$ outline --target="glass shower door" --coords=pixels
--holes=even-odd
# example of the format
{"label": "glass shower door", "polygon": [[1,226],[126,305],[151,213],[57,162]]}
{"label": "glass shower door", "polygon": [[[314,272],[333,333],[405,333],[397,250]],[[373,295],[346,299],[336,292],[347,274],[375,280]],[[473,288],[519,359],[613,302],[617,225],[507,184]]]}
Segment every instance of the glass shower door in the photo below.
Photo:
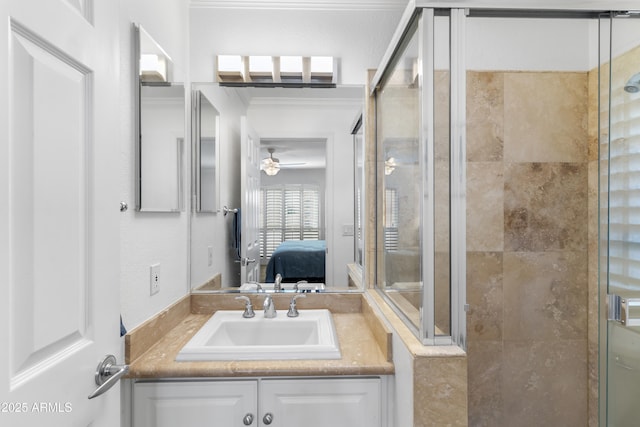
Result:
{"label": "glass shower door", "polygon": [[603,17],[600,21],[600,192],[601,256],[600,283],[606,288],[608,307],[608,321],[601,328],[601,394],[601,425],[619,427],[640,425],[640,282],[640,73],[640,21],[627,14]]}

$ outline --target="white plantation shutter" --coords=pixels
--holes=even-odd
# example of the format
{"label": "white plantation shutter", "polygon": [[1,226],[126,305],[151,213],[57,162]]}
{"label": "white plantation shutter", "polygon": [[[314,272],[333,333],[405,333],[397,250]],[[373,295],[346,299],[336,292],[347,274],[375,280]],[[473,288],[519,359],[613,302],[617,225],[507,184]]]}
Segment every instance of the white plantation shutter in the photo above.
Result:
{"label": "white plantation shutter", "polygon": [[320,229],[319,225],[320,221],[320,204],[319,191],[316,189],[303,189],[302,194],[302,207],[303,211],[302,222],[302,235],[301,240],[320,240]]}
{"label": "white plantation shutter", "polygon": [[269,258],[281,242],[288,240],[318,240],[322,238],[323,232],[321,228],[321,204],[319,187],[304,185],[286,185],[278,186],[262,187],[261,192],[262,201],[261,206],[261,258]]}
{"label": "white plantation shutter", "polygon": [[262,202],[261,207],[262,211],[260,215],[261,222],[260,229],[261,234],[260,255],[263,258],[270,255],[278,246],[282,240],[283,218],[283,193],[281,189],[262,188],[261,193]]}
{"label": "white plantation shutter", "polygon": [[384,244],[385,250],[398,250],[398,237],[399,203],[397,190],[393,188],[386,188],[385,193],[384,228]]}

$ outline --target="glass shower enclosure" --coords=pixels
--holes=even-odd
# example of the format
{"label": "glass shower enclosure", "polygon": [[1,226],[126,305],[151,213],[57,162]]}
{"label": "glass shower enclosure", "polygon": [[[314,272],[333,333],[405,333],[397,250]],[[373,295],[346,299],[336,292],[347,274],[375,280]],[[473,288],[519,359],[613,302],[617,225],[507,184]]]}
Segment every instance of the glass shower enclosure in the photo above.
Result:
{"label": "glass shower enclosure", "polygon": [[458,44],[463,33],[464,11],[453,9],[439,10],[419,7],[412,1],[406,10],[390,49],[373,81],[376,116],[376,144],[378,192],[377,209],[377,261],[376,286],[424,344],[452,344],[465,345],[465,321],[462,308],[464,301],[464,228],[465,219],[464,196],[464,128],[462,124],[464,107],[464,68]]}
{"label": "glass shower enclosure", "polygon": [[600,56],[599,85],[600,241],[600,265],[599,274],[601,315],[600,334],[600,426],[630,426],[640,424],[640,407],[637,400],[640,395],[640,18],[640,13],[604,13],[599,20]]}

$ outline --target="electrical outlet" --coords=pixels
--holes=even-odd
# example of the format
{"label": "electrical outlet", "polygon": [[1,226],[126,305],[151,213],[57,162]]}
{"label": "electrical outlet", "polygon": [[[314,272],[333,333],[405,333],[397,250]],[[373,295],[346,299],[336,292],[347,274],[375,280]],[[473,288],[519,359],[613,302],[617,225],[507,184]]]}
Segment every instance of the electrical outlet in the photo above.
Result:
{"label": "electrical outlet", "polygon": [[160,289],[160,282],[161,276],[160,272],[161,272],[159,263],[150,265],[150,296],[158,293]]}
{"label": "electrical outlet", "polygon": [[208,266],[212,266],[213,262],[213,250],[212,246],[208,246]]}

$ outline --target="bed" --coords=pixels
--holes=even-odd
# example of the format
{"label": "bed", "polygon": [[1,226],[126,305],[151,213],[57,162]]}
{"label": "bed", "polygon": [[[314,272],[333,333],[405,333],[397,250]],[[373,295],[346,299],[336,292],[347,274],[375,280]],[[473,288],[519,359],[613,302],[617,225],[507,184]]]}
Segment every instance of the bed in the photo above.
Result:
{"label": "bed", "polygon": [[324,240],[289,240],[281,243],[273,253],[267,265],[265,283],[274,283],[276,274],[281,274],[283,278],[283,282],[296,282],[301,280],[305,280],[311,283],[324,283],[325,279],[325,265],[326,243]]}

